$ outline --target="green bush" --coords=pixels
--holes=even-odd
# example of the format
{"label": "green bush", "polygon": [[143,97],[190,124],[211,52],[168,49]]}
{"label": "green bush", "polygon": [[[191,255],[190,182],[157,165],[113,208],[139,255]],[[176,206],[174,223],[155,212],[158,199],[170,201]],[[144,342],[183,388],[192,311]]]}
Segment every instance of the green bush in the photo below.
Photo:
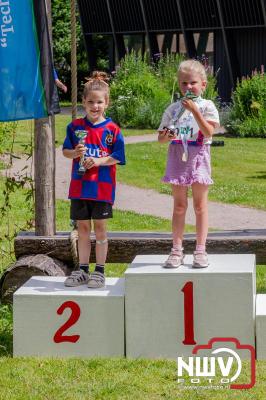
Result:
{"label": "green bush", "polygon": [[[155,66],[156,73],[163,85],[168,91],[171,97],[174,92],[181,96],[181,93],[178,86],[177,75],[177,71],[181,62],[185,60],[184,56],[180,54],[167,54],[162,56],[158,62]],[[203,95],[204,98],[212,100],[217,102],[218,94],[216,86],[217,82],[215,76],[207,72],[207,76],[208,82],[207,87]]]}
{"label": "green bush", "polygon": [[256,74],[249,78],[244,78],[238,82],[232,97],[232,101],[233,101],[228,123],[226,126],[227,130],[237,136],[256,137],[266,137],[266,74]]}
{"label": "green bush", "polygon": [[15,131],[16,131],[18,123],[17,121],[13,122],[0,122],[0,154],[4,153],[10,145],[13,139]]}
{"label": "green bush", "polygon": [[154,68],[158,77],[167,91],[172,96],[173,92],[178,92],[177,71],[181,62],[185,59],[183,55],[177,54],[168,53],[160,57],[157,64],[154,65]]}
{"label": "green bush", "polygon": [[208,73],[207,74],[207,85],[206,89],[203,94],[203,98],[211,100],[218,106],[219,106],[218,100],[217,81],[216,76],[212,74]]}
{"label": "green bush", "polygon": [[229,121],[226,126],[227,130],[237,136],[242,137],[265,137],[266,139],[266,110],[262,110],[261,114],[260,112],[260,117],[249,116],[243,121],[242,121],[238,119],[231,119],[230,117]]}
{"label": "green bush", "polygon": [[147,60],[138,55],[134,52],[130,52],[122,61],[111,84],[111,104],[109,108],[108,113],[116,122],[124,127],[147,128],[157,128],[160,122],[163,111],[170,102],[170,95],[156,76],[152,67],[148,64]]}
{"label": "green bush", "polygon": [[[172,99],[173,92],[179,92],[177,81],[177,72],[180,62],[185,58],[177,54],[168,54],[160,58],[156,64],[149,64],[147,57],[143,59],[133,51],[122,60],[119,68],[111,84],[111,105],[108,112],[111,117],[119,124],[124,127],[145,128],[151,128],[155,129],[159,126],[163,112]],[[207,89],[204,94],[205,98],[215,100],[217,96],[216,83],[216,78],[209,74]]]}
{"label": "green bush", "polygon": [[7,305],[0,305],[0,356],[7,356],[12,354],[12,332],[13,328],[12,317],[12,307]]}

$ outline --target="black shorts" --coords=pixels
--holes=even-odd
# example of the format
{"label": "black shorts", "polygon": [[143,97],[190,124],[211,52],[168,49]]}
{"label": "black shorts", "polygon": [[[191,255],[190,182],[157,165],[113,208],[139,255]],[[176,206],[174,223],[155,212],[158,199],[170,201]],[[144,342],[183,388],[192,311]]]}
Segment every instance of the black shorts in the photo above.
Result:
{"label": "black shorts", "polygon": [[112,205],[109,203],[97,201],[87,200],[75,199],[71,199],[70,219],[75,220],[92,220],[90,219],[96,220],[112,218]]}

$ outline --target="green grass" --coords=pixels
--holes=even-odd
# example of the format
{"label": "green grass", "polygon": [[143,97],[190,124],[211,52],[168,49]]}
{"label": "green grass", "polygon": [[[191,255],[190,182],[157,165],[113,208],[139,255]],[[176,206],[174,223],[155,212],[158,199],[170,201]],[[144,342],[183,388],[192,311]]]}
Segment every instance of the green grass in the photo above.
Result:
{"label": "green grass", "polygon": [[[240,139],[224,138],[225,142],[225,147],[212,147],[212,164],[214,184],[210,189],[210,200],[226,203],[243,205],[266,210],[266,166],[265,162],[266,146],[266,139]],[[162,193],[170,194],[171,191],[170,186],[161,182],[161,178],[164,174],[167,154],[167,145],[161,145],[156,142],[151,143],[145,143],[131,144],[126,146],[127,164],[125,168],[118,168],[118,181],[143,188],[150,188]]]}
{"label": "green grass", "polygon": [[141,129],[135,129],[123,128],[121,129],[124,137],[133,136],[143,135],[156,133],[156,131],[155,130],[147,129],[139,130]]}
{"label": "green grass", "polygon": [[[213,177],[215,184],[211,187],[209,198],[215,201],[232,204],[244,205],[261,209],[266,209],[266,202],[265,198],[266,188],[266,169],[265,165],[266,143],[265,139],[246,138],[242,139],[224,138],[225,142],[225,147],[212,147],[212,159]],[[167,154],[167,145],[160,145],[156,142],[152,143],[145,143],[126,145],[127,164],[125,168],[118,168],[118,179],[122,182],[144,188],[151,188],[157,190],[158,192],[170,194],[170,186],[161,183],[161,178],[164,173]],[[24,146],[28,144],[34,129],[33,121],[19,121],[15,144],[14,152],[20,154],[24,152]],[[56,146],[60,146],[64,139],[66,126],[71,120],[71,115],[56,115]],[[123,132],[124,136],[140,135],[152,133],[154,131],[146,130],[124,129]]]}
{"label": "green grass", "polygon": [[[71,121],[71,116],[69,115],[57,115],[56,118],[56,146],[58,146],[62,144],[64,140],[66,132],[66,127]],[[154,130],[148,130],[150,129],[145,130],[129,129],[121,129],[124,137],[154,133]]]}
{"label": "green grass", "polygon": [[[25,146],[29,144],[31,140],[31,137],[34,138],[34,120],[26,120],[22,121],[18,121],[18,125],[15,137],[14,153],[18,154],[22,154],[25,150]],[[56,147],[61,146],[64,140],[66,132],[66,127],[71,121],[71,115],[59,115],[61,114],[55,116],[55,143]],[[124,137],[154,133],[154,130],[146,129],[147,130],[127,129],[122,129],[122,134],[123,132]],[[77,117],[82,117],[81,115]]]}
{"label": "green grass", "polygon": [[[197,391],[179,389],[176,380],[176,362],[161,360],[94,359],[72,359],[64,360],[29,358],[10,358],[12,354],[12,308],[0,305],[0,400],[76,399],[164,399],[171,400],[182,399],[201,400],[248,399],[265,400],[265,388],[266,362],[257,362],[257,384],[253,389],[246,391],[217,391],[213,390]],[[226,143],[225,148],[212,148],[212,154],[215,185],[211,190],[210,199],[230,203],[243,204],[266,209],[265,200],[266,169],[265,165],[266,141],[262,139],[225,139]],[[160,146],[156,143],[127,145],[128,164],[126,168],[118,168],[120,181],[142,187],[149,187],[164,193],[169,193],[169,187],[160,183],[160,179],[163,174],[166,157],[166,146]],[[0,237],[2,271],[12,260],[12,254],[8,255],[13,245],[3,236],[9,231],[20,230],[26,219],[32,218],[22,193],[17,191],[12,197],[12,208],[9,218],[1,218]],[[155,231],[171,231],[170,221],[159,218],[139,215],[132,212],[115,211],[114,218],[108,222],[110,230]],[[14,151],[23,152],[30,136],[33,132],[33,123],[28,121],[20,122]],[[57,201],[57,230],[69,230],[69,204],[65,201]],[[57,145],[61,144],[65,134],[65,127],[72,117],[60,115],[56,117],[56,135]],[[257,269],[257,293],[266,293],[266,266],[260,265]],[[127,264],[107,264],[107,276],[122,276]],[[3,180],[0,178],[0,206],[3,199]],[[139,131],[125,130],[124,135],[144,134]],[[193,227],[187,227],[187,231],[192,231]]]}
{"label": "green grass", "polygon": [[257,265],[256,270],[256,281],[257,293],[266,293],[266,266],[264,265]]}
{"label": "green grass", "polygon": [[6,214],[3,214],[3,211],[1,209],[4,205],[4,196],[3,191],[5,190],[4,183],[4,178],[0,177],[0,217],[1,221],[0,228],[0,274],[10,263],[14,261],[13,246],[13,240],[10,240],[15,233],[21,230],[27,230],[26,221],[32,220],[33,216],[30,210],[29,204],[25,200],[26,191],[21,189],[17,190],[15,189],[14,193],[11,194],[10,199],[11,209],[6,208]]}
{"label": "green grass", "polygon": [[[16,136],[14,148],[14,152],[18,154],[23,154],[25,145],[30,143],[32,136],[34,139],[34,120],[26,120],[24,121],[19,121],[16,133]],[[66,126],[71,122],[71,115],[55,115],[55,145],[57,146],[61,145],[65,137],[66,130]]]}
{"label": "green grass", "polygon": [[0,361],[1,387],[0,400],[7,400],[45,400],[75,400],[137,400],[141,399],[154,400],[164,399],[169,400],[207,400],[242,399],[261,400],[265,399],[265,362],[257,362],[257,385],[249,390],[180,390],[176,381],[176,365],[174,361],[156,360],[152,361],[144,360],[109,359],[80,359],[58,360],[31,358],[2,358]]}
{"label": "green grass", "polygon": [[[60,105],[61,111],[63,107],[72,107],[72,102],[67,100],[60,100]],[[77,104],[78,108],[80,106],[82,106],[82,102],[79,102],[78,100]]]}
{"label": "green grass", "polygon": [[225,141],[225,148],[219,147],[212,149],[212,160],[214,184],[210,192],[210,199],[227,203],[242,205],[263,209],[266,209],[266,165],[265,161],[266,147],[266,139],[232,139],[227,138]]}
{"label": "green grass", "polygon": [[[248,391],[218,390],[186,390],[179,388],[176,379],[176,362],[166,360],[147,360],[143,359],[135,360],[120,358],[106,358],[84,359],[80,358],[64,359],[38,358],[12,358],[12,306],[0,306],[0,400],[30,399],[35,400],[49,399],[53,400],[64,399],[100,399],[165,399],[209,400],[240,399],[265,399],[265,385],[266,361],[257,361],[256,366],[256,386]],[[266,265],[259,265],[257,269],[258,286],[265,291]],[[113,269],[109,276],[120,276],[124,273],[113,265]],[[249,380],[248,366],[244,361],[245,381]]]}
{"label": "green grass", "polygon": [[17,127],[15,135],[14,149],[14,153],[17,154],[23,154],[25,151],[25,146],[27,146],[32,142],[30,141],[34,142],[34,120],[26,120],[22,121],[18,121],[17,123]]}
{"label": "green grass", "polygon": [[[146,215],[144,215],[129,211],[122,211],[114,209],[113,212],[113,218],[108,220],[108,230],[113,231],[130,231],[165,232],[171,232],[171,221],[167,219]],[[69,219],[69,211],[70,201],[58,200],[56,203],[57,230],[70,230]],[[186,232],[195,232],[195,228],[191,225],[186,225]]]}

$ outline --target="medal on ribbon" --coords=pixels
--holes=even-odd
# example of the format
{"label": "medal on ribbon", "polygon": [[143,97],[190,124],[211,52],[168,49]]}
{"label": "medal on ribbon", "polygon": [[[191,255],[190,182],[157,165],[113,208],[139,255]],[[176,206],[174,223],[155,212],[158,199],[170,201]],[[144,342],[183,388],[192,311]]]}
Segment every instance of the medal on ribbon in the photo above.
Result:
{"label": "medal on ribbon", "polygon": [[[186,99],[190,99],[194,101],[196,101],[199,97],[200,96],[195,96],[195,94],[190,91],[187,91],[184,96],[180,98],[181,103],[181,107],[178,113],[176,113],[172,119],[172,124],[167,128],[170,130],[176,133],[177,129],[177,120],[178,122],[182,116],[183,118],[186,112],[189,114],[191,113],[182,105],[182,100]],[[182,155],[182,161],[187,163],[188,159],[188,151],[187,134],[189,131],[189,127],[183,128],[181,132],[180,133],[179,131],[184,151]]]}

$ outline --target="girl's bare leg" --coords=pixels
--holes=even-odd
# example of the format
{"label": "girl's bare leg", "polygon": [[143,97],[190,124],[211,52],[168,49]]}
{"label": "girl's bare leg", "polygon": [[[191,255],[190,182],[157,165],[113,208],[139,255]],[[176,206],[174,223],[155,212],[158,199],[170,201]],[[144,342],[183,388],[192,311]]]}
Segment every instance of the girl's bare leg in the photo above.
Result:
{"label": "girl's bare leg", "polygon": [[96,238],[96,264],[103,265],[105,264],[107,255],[108,248],[107,235],[107,230],[106,225],[107,227],[106,219],[101,219],[103,220],[95,220],[93,221],[94,225],[94,230]]}
{"label": "girl's bare leg", "polygon": [[173,247],[178,246],[182,246],[183,237],[185,226],[185,217],[188,203],[187,200],[187,192],[188,188],[185,186],[176,185],[172,185],[172,192],[174,200],[173,212],[172,221],[172,229],[173,243]]}
{"label": "girl's bare leg", "polygon": [[208,232],[208,186],[202,184],[196,183],[192,185],[193,204],[196,217],[196,234],[197,246],[205,246]]}
{"label": "girl's bare leg", "polygon": [[89,263],[90,254],[91,248],[90,238],[91,228],[91,224],[89,220],[78,220],[77,222],[78,234],[78,244],[79,260],[79,264],[83,264],[84,265]]}

